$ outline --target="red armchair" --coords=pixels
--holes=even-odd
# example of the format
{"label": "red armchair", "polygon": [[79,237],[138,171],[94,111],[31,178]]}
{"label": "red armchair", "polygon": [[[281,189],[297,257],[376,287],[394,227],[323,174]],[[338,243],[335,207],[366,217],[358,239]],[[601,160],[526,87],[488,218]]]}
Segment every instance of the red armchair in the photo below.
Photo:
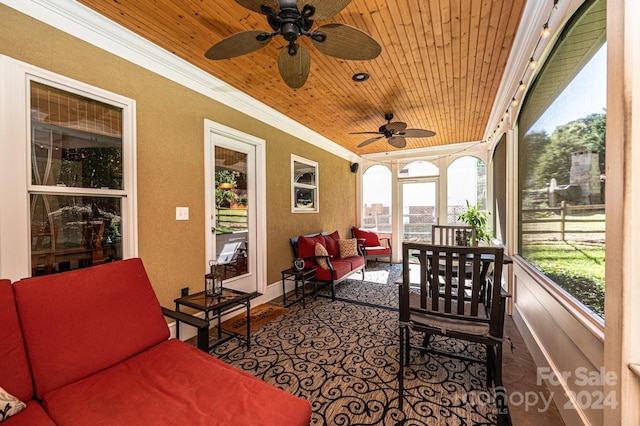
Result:
{"label": "red armchair", "polygon": [[366,260],[373,259],[377,260],[380,258],[388,258],[390,264],[392,261],[392,251],[390,238],[380,238],[377,232],[371,230],[367,230],[356,227],[352,227],[352,236],[357,239],[359,248]]}

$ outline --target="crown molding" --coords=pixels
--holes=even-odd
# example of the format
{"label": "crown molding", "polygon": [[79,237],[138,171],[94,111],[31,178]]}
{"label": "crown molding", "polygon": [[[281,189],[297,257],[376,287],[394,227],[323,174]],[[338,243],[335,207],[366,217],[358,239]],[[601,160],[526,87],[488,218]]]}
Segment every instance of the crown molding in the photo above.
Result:
{"label": "crown molding", "polygon": [[236,89],[215,77],[194,66],[79,3],[72,0],[0,0],[0,2],[18,11],[142,67],[258,120],[349,161],[357,160],[357,155],[332,141],[250,96]]}

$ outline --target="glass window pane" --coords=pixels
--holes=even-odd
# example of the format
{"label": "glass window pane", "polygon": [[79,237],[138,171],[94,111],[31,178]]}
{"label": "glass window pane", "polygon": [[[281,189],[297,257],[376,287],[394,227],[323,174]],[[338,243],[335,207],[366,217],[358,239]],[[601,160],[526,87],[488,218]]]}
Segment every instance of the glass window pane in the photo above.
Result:
{"label": "glass window pane", "polygon": [[315,185],[316,181],[315,176],[315,168],[313,165],[305,164],[294,160],[294,170],[295,182],[301,184],[311,185]]}
{"label": "glass window pane", "polygon": [[375,165],[368,168],[363,174],[363,192],[362,227],[374,229],[381,233],[390,235],[392,231],[391,212],[391,201],[392,175],[390,170],[386,167],[382,165]]}
{"label": "glass window pane", "polygon": [[292,212],[302,212],[304,213],[311,212],[315,213],[319,211],[318,200],[318,164],[315,162],[298,157],[292,154],[291,159],[292,187],[291,185],[292,208]]}
{"label": "glass window pane", "polygon": [[122,213],[121,197],[99,197],[31,194],[30,199],[31,221],[31,260],[32,276],[65,271],[122,259],[121,211]]}
{"label": "glass window pane", "polygon": [[398,171],[398,177],[403,178],[416,177],[439,176],[439,168],[432,163],[425,161],[415,161],[405,166],[405,167]]}
{"label": "glass window pane", "polygon": [[596,0],[585,4],[563,33],[527,97],[519,121],[519,187],[520,193],[519,220],[520,254],[542,273],[596,314],[604,318],[605,224],[604,202],[605,192],[605,167],[606,93],[607,70],[606,65],[606,1]]}
{"label": "glass window pane", "polygon": [[447,187],[448,191],[447,204],[448,208],[447,221],[448,224],[454,224],[458,223],[456,216],[466,210],[466,202],[473,206],[480,204],[480,209],[486,212],[487,208],[486,191],[487,191],[486,178],[486,166],[484,162],[473,156],[464,156],[451,163],[447,170],[448,182]]}
{"label": "glass window pane", "polygon": [[223,279],[228,279],[248,273],[249,257],[249,209],[253,207],[249,205],[248,180],[248,154],[219,146],[215,146],[215,182],[216,218],[215,223],[216,245],[216,260]]}
{"label": "glass window pane", "polygon": [[122,138],[122,109],[117,107],[32,81],[30,85],[31,89],[31,139],[32,161],[32,184],[49,186],[91,188],[123,189],[122,164],[123,143]]}

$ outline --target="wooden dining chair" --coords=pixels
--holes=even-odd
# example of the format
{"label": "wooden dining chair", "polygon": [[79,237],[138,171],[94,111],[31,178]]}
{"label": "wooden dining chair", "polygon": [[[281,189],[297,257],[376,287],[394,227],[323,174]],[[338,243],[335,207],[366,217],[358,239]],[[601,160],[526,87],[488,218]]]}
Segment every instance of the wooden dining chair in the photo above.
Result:
{"label": "wooden dining chair", "polygon": [[[410,349],[418,349],[422,352],[436,352],[442,355],[460,358],[459,354],[437,352],[429,348],[431,337],[437,335],[478,343],[486,346],[486,360],[470,358],[471,361],[486,363],[488,389],[493,383],[494,389],[502,387],[502,349],[505,307],[507,294],[503,291],[501,283],[503,256],[503,248],[492,247],[451,246],[404,242],[403,247],[403,276],[399,296],[400,366],[398,374],[399,390],[399,404],[402,409],[404,386],[404,368],[410,366]],[[411,334],[421,335],[413,342],[422,341],[422,345],[411,345]],[[498,404],[501,411],[507,410],[506,403],[502,400]],[[508,413],[498,422],[506,425]],[[444,272],[438,272],[437,266],[444,263]],[[409,263],[417,257],[418,263]],[[461,276],[458,271],[468,271]],[[498,399],[502,392],[496,392]],[[485,289],[489,293],[483,296]]]}
{"label": "wooden dining chair", "polygon": [[432,234],[431,243],[439,245],[468,246],[477,246],[476,231],[474,227],[467,225],[432,225]]}

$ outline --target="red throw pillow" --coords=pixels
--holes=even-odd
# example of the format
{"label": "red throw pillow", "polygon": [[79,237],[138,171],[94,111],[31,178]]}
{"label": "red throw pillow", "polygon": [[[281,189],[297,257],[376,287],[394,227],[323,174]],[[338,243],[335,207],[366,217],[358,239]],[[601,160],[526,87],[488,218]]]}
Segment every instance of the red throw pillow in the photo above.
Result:
{"label": "red throw pillow", "polygon": [[340,253],[339,251],[338,240],[341,240],[337,230],[330,234],[324,236],[325,240],[325,246],[329,255],[333,257],[339,257]]}
{"label": "red throw pillow", "polygon": [[381,246],[378,235],[376,232],[364,230],[353,226],[353,234],[356,239],[365,239],[365,246],[369,247],[376,246]]}
{"label": "red throw pillow", "polygon": [[298,241],[298,257],[303,258],[315,258],[315,244],[319,243],[325,247],[325,239],[320,233],[311,237],[299,236]]}

